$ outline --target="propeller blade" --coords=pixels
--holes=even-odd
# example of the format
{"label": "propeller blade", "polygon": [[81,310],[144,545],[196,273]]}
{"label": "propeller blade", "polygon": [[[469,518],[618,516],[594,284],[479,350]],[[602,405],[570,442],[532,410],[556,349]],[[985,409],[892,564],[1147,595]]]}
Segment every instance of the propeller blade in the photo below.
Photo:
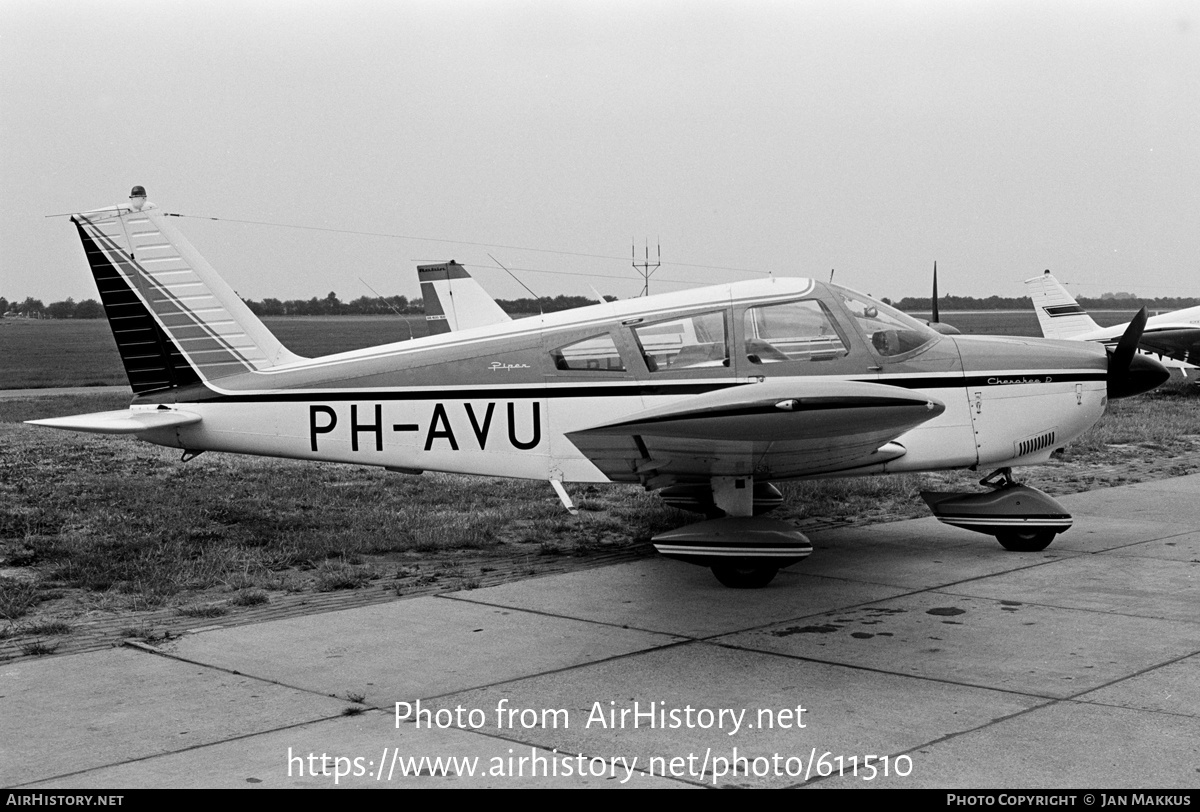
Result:
{"label": "propeller blade", "polygon": [[1128,369],[1136,350],[1147,322],[1148,316],[1146,308],[1142,307],[1128,325],[1113,354],[1110,364],[1110,373],[1115,371],[1119,374],[1124,374]]}
{"label": "propeller blade", "polygon": [[933,268],[932,308],[931,319],[931,323],[935,324],[939,323],[938,298],[937,273],[937,265],[935,260]]}
{"label": "propeller blade", "polygon": [[1137,354],[1137,347],[1147,322],[1147,312],[1144,306],[1129,324],[1114,350],[1109,351],[1109,366],[1106,378],[1108,397],[1112,399],[1127,397],[1152,390],[1169,378],[1169,372],[1159,362],[1148,356]]}
{"label": "propeller blade", "polygon": [[939,315],[938,300],[937,269],[936,260],[934,264],[931,318],[927,325],[940,334],[945,335],[956,335],[961,334],[959,330],[951,325],[941,323]]}

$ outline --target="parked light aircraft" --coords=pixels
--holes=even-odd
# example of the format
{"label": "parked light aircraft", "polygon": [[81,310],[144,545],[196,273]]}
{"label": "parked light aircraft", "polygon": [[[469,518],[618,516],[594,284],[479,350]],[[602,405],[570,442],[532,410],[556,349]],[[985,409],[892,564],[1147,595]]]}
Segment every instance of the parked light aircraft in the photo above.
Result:
{"label": "parked light aircraft", "polygon": [[[428,334],[433,335],[474,327],[481,327],[512,320],[499,305],[469,273],[465,267],[451,259],[446,263],[416,266],[426,317]],[[935,261],[933,271],[931,319],[922,322],[942,335],[960,335],[960,330],[939,320],[937,270]],[[605,299],[597,293],[596,300],[605,304]]]}
{"label": "parked light aircraft", "polygon": [[994,535],[1010,550],[1043,549],[1071,520],[1049,496],[1011,481],[1010,466],[1042,462],[1100,418],[1108,399],[1150,390],[1167,376],[1160,365],[1133,352],[1141,327],[1135,321],[1114,352],[1086,343],[990,337],[946,336],[863,294],[812,279],[770,278],[602,304],[311,359],[298,357],[283,347],[137,186],[130,203],[73,216],[135,396],[129,409],[29,422],[68,430],[123,434],[184,451],[185,461],[206,450],[369,465],[412,475],[426,470],[548,480],[569,506],[563,482],[625,482],[659,491],[667,502],[706,514],[706,520],[656,536],[661,554],[710,567],[726,586],[763,587],[778,570],[810,554],[809,540],[789,525],[757,515],[781,501],[772,480],[960,468],[990,470],[988,493],[925,495],[936,516],[949,523]]}
{"label": "parked light aircraft", "polygon": [[418,275],[426,317],[428,335],[437,335],[471,327],[484,327],[511,321],[510,317],[500,307],[467,272],[462,265],[451,260],[446,263],[418,266]]}
{"label": "parked light aircraft", "polygon": [[[1046,270],[1043,274],[1026,280],[1025,283],[1034,306],[1043,335],[1048,338],[1090,341],[1114,346],[1128,327],[1128,323],[1103,329],[1094,321],[1050,271]],[[1200,307],[1193,307],[1149,317],[1138,345],[1141,350],[1157,355],[1166,368],[1178,370],[1185,377],[1196,368],[1191,359],[1200,360]]]}

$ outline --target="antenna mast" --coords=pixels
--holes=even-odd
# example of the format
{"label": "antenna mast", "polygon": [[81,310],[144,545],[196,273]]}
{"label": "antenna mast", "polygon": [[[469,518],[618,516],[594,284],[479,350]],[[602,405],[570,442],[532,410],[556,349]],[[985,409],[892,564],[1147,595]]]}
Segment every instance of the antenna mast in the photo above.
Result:
{"label": "antenna mast", "polygon": [[657,261],[652,266],[649,262],[648,255],[648,238],[645,245],[645,258],[642,264],[637,263],[636,258],[636,245],[631,240],[632,267],[640,272],[643,277],[644,284],[641,296],[648,296],[649,284],[649,279],[653,274],[661,265],[661,244],[659,243],[657,247]]}

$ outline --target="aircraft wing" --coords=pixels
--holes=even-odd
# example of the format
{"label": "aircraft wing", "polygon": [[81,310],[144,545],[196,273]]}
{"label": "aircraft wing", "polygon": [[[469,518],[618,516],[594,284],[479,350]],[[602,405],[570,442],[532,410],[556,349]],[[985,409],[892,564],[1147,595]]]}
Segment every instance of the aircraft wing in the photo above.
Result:
{"label": "aircraft wing", "polygon": [[716,476],[750,476],[779,479],[841,471],[877,464],[904,455],[904,447],[892,441],[907,431],[943,413],[945,404],[900,388],[871,383],[808,378],[752,383],[703,394],[566,434],[569,440],[613,481],[640,482],[654,489],[678,482],[701,481]]}
{"label": "aircraft wing", "polygon": [[1187,324],[1148,327],[1144,332],[1139,342],[1139,348],[1181,360],[1200,359],[1200,327]]}
{"label": "aircraft wing", "polygon": [[137,434],[153,430],[193,424],[202,421],[199,415],[171,410],[126,409],[113,411],[27,421],[28,424],[60,429],[91,433],[114,434]]}

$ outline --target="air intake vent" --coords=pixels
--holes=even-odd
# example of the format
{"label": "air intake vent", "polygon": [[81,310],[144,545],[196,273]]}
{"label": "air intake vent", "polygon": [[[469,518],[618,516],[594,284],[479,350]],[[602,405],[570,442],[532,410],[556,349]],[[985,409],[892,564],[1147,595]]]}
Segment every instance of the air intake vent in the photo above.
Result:
{"label": "air intake vent", "polygon": [[1018,442],[1013,445],[1017,456],[1023,456],[1034,453],[1054,445],[1056,436],[1055,431],[1052,430],[1047,432]]}

